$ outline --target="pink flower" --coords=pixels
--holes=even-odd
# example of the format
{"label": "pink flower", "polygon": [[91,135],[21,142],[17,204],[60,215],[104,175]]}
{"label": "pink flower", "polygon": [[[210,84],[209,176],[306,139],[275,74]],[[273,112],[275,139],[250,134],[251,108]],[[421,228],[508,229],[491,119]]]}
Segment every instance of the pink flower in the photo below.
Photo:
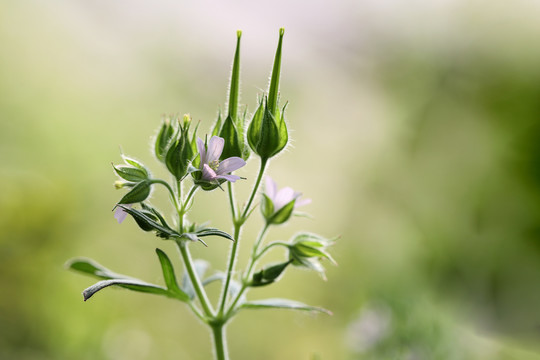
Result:
{"label": "pink flower", "polygon": [[219,179],[223,179],[227,181],[234,182],[241,178],[238,176],[229,174],[247,164],[245,161],[239,157],[230,157],[220,162],[219,159],[223,151],[225,141],[222,137],[214,136],[208,141],[208,147],[201,138],[197,138],[197,146],[200,156],[200,168],[202,175],[200,180],[204,181],[217,183]]}
{"label": "pink flower", "polygon": [[299,192],[295,192],[292,188],[288,187],[283,188],[278,190],[277,185],[270,176],[266,176],[265,180],[266,194],[272,202],[274,206],[274,212],[277,212],[283,207],[289,203],[294,200],[295,202],[294,207],[302,206],[311,203],[311,199],[304,199],[300,200],[299,198],[302,194]]}
{"label": "pink flower", "polygon": [[[124,221],[128,214],[122,207],[118,206],[117,206],[114,213],[114,216],[117,220],[120,225],[123,221]],[[134,205],[132,204],[125,204],[124,206],[131,208]]]}

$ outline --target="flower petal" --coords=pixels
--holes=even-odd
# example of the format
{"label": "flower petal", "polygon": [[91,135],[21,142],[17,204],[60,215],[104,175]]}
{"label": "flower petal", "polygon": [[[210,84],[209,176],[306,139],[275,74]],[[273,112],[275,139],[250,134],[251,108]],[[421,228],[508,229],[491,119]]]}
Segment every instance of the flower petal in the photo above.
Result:
{"label": "flower petal", "polygon": [[266,176],[265,178],[265,182],[266,194],[274,203],[274,201],[277,191],[277,185],[270,176]]}
{"label": "flower petal", "polygon": [[301,206],[307,205],[311,203],[313,201],[309,198],[305,199],[299,199],[297,198],[295,202],[295,208]]}
{"label": "flower petal", "polygon": [[213,136],[209,141],[208,146],[206,160],[207,161],[203,162],[208,164],[214,162],[212,161],[218,160],[222,153],[224,146],[224,142],[225,142],[223,138],[217,136]]}
{"label": "flower petal", "polygon": [[279,190],[275,197],[274,202],[274,207],[275,211],[277,211],[291,201],[295,199],[295,193],[293,189],[289,187],[285,187],[285,188]]}
{"label": "flower petal", "polygon": [[[124,221],[128,214],[122,207],[118,206],[117,206],[115,210],[114,216],[117,220],[120,225],[123,221]],[[131,208],[132,206],[132,204],[127,204],[124,206]]]}
{"label": "flower petal", "polygon": [[204,141],[200,138],[198,136],[196,143],[197,143],[197,147],[200,155],[200,163],[203,164],[207,163],[206,158],[206,152],[205,145]]}
{"label": "flower petal", "polygon": [[219,175],[215,178],[224,179],[231,182],[235,182],[235,181],[240,179],[242,178],[236,175]]}
{"label": "flower petal", "polygon": [[202,173],[202,180],[208,181],[212,181],[216,179],[216,173],[207,165],[209,164],[203,164]]}
{"label": "flower petal", "polygon": [[239,157],[231,157],[224,160],[220,163],[216,172],[219,175],[221,175],[229,173],[238,169],[246,165],[245,161]]}

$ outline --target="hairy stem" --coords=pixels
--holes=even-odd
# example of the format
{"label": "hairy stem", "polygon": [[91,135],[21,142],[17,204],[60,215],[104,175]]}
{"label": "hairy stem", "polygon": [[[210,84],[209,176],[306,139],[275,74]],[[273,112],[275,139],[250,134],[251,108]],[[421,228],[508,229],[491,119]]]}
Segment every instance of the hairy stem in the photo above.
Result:
{"label": "hairy stem", "polygon": [[215,358],[218,360],[229,360],[226,341],[225,336],[226,338],[225,329],[225,325],[221,324],[212,325],[212,330],[214,343],[215,353]]}
{"label": "hairy stem", "polygon": [[238,246],[240,242],[240,236],[241,229],[246,220],[251,206],[260,184],[267,164],[267,160],[261,159],[260,170],[249,199],[241,215],[234,222],[234,241],[229,257],[227,273],[220,300],[218,317],[221,317],[224,313],[225,307],[231,279],[234,269]]}
{"label": "hairy stem", "polygon": [[196,273],[193,265],[193,261],[190,254],[187,243],[184,241],[177,241],[178,248],[180,252],[186,268],[189,277],[206,316],[211,318],[215,315],[210,302],[199,278]]}

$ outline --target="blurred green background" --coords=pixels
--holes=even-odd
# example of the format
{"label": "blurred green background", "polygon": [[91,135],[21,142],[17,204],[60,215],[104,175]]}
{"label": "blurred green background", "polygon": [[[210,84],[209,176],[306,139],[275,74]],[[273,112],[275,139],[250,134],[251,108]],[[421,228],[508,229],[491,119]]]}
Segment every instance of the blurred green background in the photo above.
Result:
{"label": "blurred green background", "polygon": [[[190,113],[206,132],[224,102],[237,29],[242,29],[242,101],[253,112],[257,94],[266,87],[280,26],[286,27],[281,88],[282,99],[290,101],[287,114],[293,140],[287,152],[271,162],[270,173],[280,185],[290,185],[314,200],[306,209],[315,219],[299,219],[272,232],[271,238],[285,240],[303,228],[329,237],[342,235],[332,252],[340,266],[328,268],[326,283],[314,273],[292,269],[278,285],[249,292],[251,300],[271,296],[287,297],[333,310],[334,316],[297,314],[285,311],[242,312],[228,328],[231,357],[239,359],[540,359],[540,4],[534,0],[501,1],[431,0],[395,1],[283,1],[265,2],[229,1],[6,1],[0,2],[0,359],[210,359],[210,336],[182,304],[155,296],[110,289],[84,303],[80,292],[94,280],[65,270],[63,264],[71,257],[88,255],[113,270],[159,283],[161,274],[154,250],[157,246],[175,255],[172,245],[139,230],[130,219],[119,227],[110,210],[122,194],[114,189],[110,162],[120,162],[119,147],[163,174],[150,155],[150,140],[164,114]],[[200,195],[192,219],[229,229],[226,194],[218,191]],[[211,260],[216,270],[225,268],[227,242],[215,239],[208,248],[192,246],[195,256]],[[240,262],[245,265],[249,243],[261,221],[255,217],[246,229]],[[253,178],[256,160],[239,175]],[[238,193],[245,198],[250,185],[238,184]],[[155,192],[158,204],[163,194]]]}

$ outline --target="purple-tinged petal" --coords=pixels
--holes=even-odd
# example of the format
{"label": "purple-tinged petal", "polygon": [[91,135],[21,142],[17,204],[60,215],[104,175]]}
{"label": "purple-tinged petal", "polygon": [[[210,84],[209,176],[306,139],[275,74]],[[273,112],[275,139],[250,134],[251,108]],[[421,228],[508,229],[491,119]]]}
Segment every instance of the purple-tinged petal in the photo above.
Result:
{"label": "purple-tinged petal", "polygon": [[[120,224],[125,220],[128,215],[128,214],[122,207],[118,206],[117,206],[114,213],[115,220],[116,218],[119,224]],[[125,207],[127,207],[131,208],[132,206],[132,204],[126,204]]]}
{"label": "purple-tinged petal", "polygon": [[207,150],[207,154],[205,163],[209,164],[216,160],[218,160],[221,155],[222,152],[224,147],[224,139],[220,137],[216,136],[213,136],[209,141]]}
{"label": "purple-tinged petal", "polygon": [[231,182],[235,182],[235,181],[240,179],[242,178],[236,175],[219,175],[215,178],[224,179]]}
{"label": "purple-tinged petal", "polygon": [[310,198],[306,199],[299,199],[297,198],[295,202],[295,208],[301,206],[307,205],[311,203],[313,201]]}
{"label": "purple-tinged petal", "polygon": [[220,163],[216,172],[219,175],[221,175],[229,173],[238,169],[246,165],[245,161],[239,157],[231,157],[224,160]]}
{"label": "purple-tinged petal", "polygon": [[277,185],[270,176],[266,176],[265,178],[265,182],[266,194],[274,203],[274,201],[277,191]]}
{"label": "purple-tinged petal", "polygon": [[209,164],[204,164],[202,170],[202,179],[208,181],[212,181],[216,179],[216,173],[207,165]]}
{"label": "purple-tinged petal", "polygon": [[206,158],[206,152],[205,145],[204,141],[200,138],[197,138],[197,142],[196,140],[198,150],[200,155],[200,163],[203,164],[207,163]]}
{"label": "purple-tinged petal", "polygon": [[275,197],[274,202],[274,207],[275,211],[277,211],[291,201],[295,199],[294,194],[295,194],[293,189],[289,187],[285,187],[285,188],[279,190]]}

